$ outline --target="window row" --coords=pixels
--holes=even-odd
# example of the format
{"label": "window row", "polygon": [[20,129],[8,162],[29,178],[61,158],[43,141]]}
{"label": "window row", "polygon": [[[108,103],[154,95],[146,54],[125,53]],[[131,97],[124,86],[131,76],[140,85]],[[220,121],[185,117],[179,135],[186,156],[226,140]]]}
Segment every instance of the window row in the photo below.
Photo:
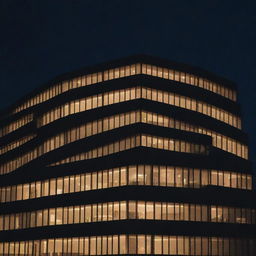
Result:
{"label": "window row", "polygon": [[118,71],[120,68],[120,75],[116,78],[116,72],[114,73],[110,71],[110,74],[107,69],[105,72],[99,72],[91,74],[86,75],[69,80],[63,81],[57,84],[52,86],[48,90],[42,92],[33,98],[25,102],[18,107],[14,109],[13,114],[35,105],[46,101],[56,96],[65,92],[73,89],[90,85],[118,78],[130,76],[138,74],[141,74],[141,64],[132,64],[134,65],[129,65],[118,68]]}
{"label": "window row", "polygon": [[180,71],[163,68],[148,64],[142,64],[142,74],[145,74],[162,78],[176,81],[192,85],[197,86],[215,93],[234,101],[236,101],[236,92],[233,90],[226,87],[222,86],[207,79],[196,76],[189,73],[181,72]]}
{"label": "window row", "polygon": [[[50,138],[45,141],[41,145],[30,151],[18,157],[0,165],[0,174],[8,173],[16,169],[38,157],[48,152],[58,148],[64,145],[75,141],[81,139],[100,133],[127,125],[132,124],[136,122],[140,122],[140,111],[135,111],[131,112],[120,114],[91,122],[85,124],[54,136],[54,137]],[[117,119],[121,121],[117,123]],[[115,122],[112,121],[115,120]]]}
{"label": "window row", "polygon": [[243,158],[248,159],[248,147],[245,145],[233,139],[216,132],[209,130],[199,126],[194,125],[165,116],[156,113],[148,112],[141,110],[133,111],[106,117],[105,118],[96,120],[71,129],[54,136],[54,137],[47,139],[39,148],[39,155],[43,154],[60,147],[64,145],[75,141],[81,139],[97,134],[127,125],[141,122],[161,126],[199,133],[201,134],[205,134],[212,137],[212,142],[214,146]]}
{"label": "window row", "polygon": [[172,105],[183,108],[198,112],[216,119],[235,127],[239,129],[241,129],[241,120],[239,117],[220,108],[204,102],[197,100],[191,98],[186,96],[182,96],[178,94],[174,93],[167,92],[150,88],[148,88],[142,87],[142,98],[167,104]]}
{"label": "window row", "polygon": [[133,87],[135,88],[130,88],[103,93],[69,102],[53,109],[46,113],[41,116],[38,121],[38,125],[41,126],[45,125],[63,117],[77,113],[92,109],[113,104],[122,102],[136,99],[141,98],[141,87]]}
{"label": "window row", "polygon": [[[167,150],[171,151],[191,153],[198,154],[207,154],[208,152],[206,146],[183,141],[167,138],[159,137],[148,135],[137,135],[125,138],[119,141],[114,142],[79,154],[61,160],[49,165],[53,166],[61,164],[101,157],[105,156],[122,151],[137,147],[142,146]],[[39,156],[43,154],[43,152],[38,152],[36,147],[34,150],[28,152],[23,155],[16,158],[10,161],[4,163],[0,165],[0,173],[3,174],[8,173],[26,164]]]}
{"label": "window row", "polygon": [[30,136],[26,136],[22,138],[12,142],[4,146],[0,147],[0,155],[5,153],[16,148],[17,148],[22,145],[36,137],[36,135],[28,135]]}
{"label": "window row", "polygon": [[248,174],[217,170],[198,169],[168,166],[135,165],[133,166],[126,166],[74,175],[48,179],[46,180],[4,187],[0,188],[0,203],[38,198],[48,196],[85,191],[130,185],[137,185],[177,187],[181,187],[198,188],[209,185],[222,186],[232,188],[245,189],[252,190],[252,176]]}
{"label": "window row", "polygon": [[216,256],[254,256],[256,252],[255,239],[249,239],[215,237],[171,236],[136,234],[123,234],[119,235],[109,235],[84,237],[62,238],[55,238],[39,240],[8,242],[0,242],[0,254],[5,256],[18,255],[48,256],[51,255],[73,256],[84,255],[121,255],[126,254],[130,255],[139,254],[162,255],[173,255]]}
{"label": "window row", "polygon": [[142,134],[128,137],[121,140],[92,149],[86,152],[80,153],[50,164],[50,166],[54,166],[62,164],[69,163],[77,161],[86,160],[105,156],[123,151],[137,147],[141,146],[160,149],[185,153],[202,154],[207,154],[208,152],[207,147],[204,145],[196,144],[189,142],[168,138]]}
{"label": "window row", "polygon": [[[212,145],[228,152],[236,155],[243,158],[248,159],[248,147],[238,141],[226,136],[211,130],[207,129],[203,127],[190,124],[186,122],[171,118],[170,117],[155,113],[143,111],[139,112],[141,116],[135,120],[141,120],[141,122],[146,123],[177,129],[182,130],[203,134],[207,135],[212,137]],[[117,119],[115,119],[114,127],[116,122],[119,124]]]}
{"label": "window row", "polygon": [[28,115],[27,115],[17,120],[12,122],[5,126],[1,128],[0,129],[0,137],[1,137],[16,130],[21,127],[25,125],[33,120],[33,118],[32,114]]}
{"label": "window row", "polygon": [[13,113],[19,112],[22,110],[43,102],[48,100],[66,91],[81,87],[86,86],[104,81],[121,78],[138,74],[145,74],[166,79],[171,80],[177,81],[188,84],[200,87],[218,94],[231,100],[236,101],[236,92],[233,90],[216,83],[204,78],[201,78],[192,74],[182,72],[165,68],[155,66],[147,64],[133,64],[104,71],[86,75],[62,82],[58,84],[52,86],[48,89],[40,93],[34,97],[24,103],[18,107],[14,109]]}
{"label": "window row", "polygon": [[216,222],[233,223],[256,224],[256,210],[254,209],[237,208],[220,206],[210,206],[197,204],[156,202],[134,201],[115,202],[100,203],[96,204],[61,207],[56,208],[44,209],[30,212],[26,212],[11,214],[0,215],[0,230],[12,230],[38,227],[54,225],[73,224],[92,222],[97,222],[117,220],[134,219],[159,220],[182,221]]}
{"label": "window row", "polygon": [[[194,125],[155,113],[138,110],[119,114],[90,122],[63,132],[52,137],[43,142],[42,144],[33,150],[23,155],[4,164],[0,165],[0,173],[7,173],[12,171],[32,160],[48,152],[58,148],[64,145],[86,137],[131,124],[141,122],[172,128],[194,132],[207,135],[212,137],[212,144],[214,146],[243,158],[248,159],[248,147],[233,139],[202,127]],[[24,143],[29,139],[36,137],[34,136],[29,136],[19,141],[19,143]],[[11,149],[17,142],[14,144],[8,145],[3,147],[3,150]]]}
{"label": "window row", "polygon": [[6,174],[11,172],[22,166],[39,157],[38,153],[37,148],[34,149],[11,160],[0,164],[0,175]]}
{"label": "window row", "polygon": [[73,114],[96,108],[109,105],[132,100],[142,98],[167,104],[176,106],[194,111],[199,112],[206,115],[226,123],[237,128],[241,129],[241,121],[239,117],[229,112],[217,107],[198,100],[194,99],[174,93],[167,92],[155,89],[143,87],[138,87],[134,88],[130,88],[108,92],[103,93],[69,102],[53,109],[43,115],[38,121],[38,125],[42,126],[61,118]]}

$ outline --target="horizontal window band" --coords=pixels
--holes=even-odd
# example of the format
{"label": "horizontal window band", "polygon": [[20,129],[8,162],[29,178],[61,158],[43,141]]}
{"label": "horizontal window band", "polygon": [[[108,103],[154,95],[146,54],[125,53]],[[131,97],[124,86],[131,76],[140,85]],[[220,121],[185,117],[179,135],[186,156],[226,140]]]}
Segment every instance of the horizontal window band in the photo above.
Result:
{"label": "horizontal window band", "polygon": [[34,115],[31,114],[27,115],[18,119],[18,120],[12,122],[7,125],[3,126],[5,127],[0,128],[0,137],[2,137],[12,132],[13,132],[18,129],[27,124],[33,120],[33,116]]}
{"label": "horizontal window band", "polygon": [[198,255],[205,256],[209,255],[216,256],[228,256],[237,255],[242,256],[245,251],[247,256],[254,256],[256,248],[255,243],[255,239],[228,238],[218,237],[184,236],[172,236],[145,234],[112,234],[114,235],[109,235],[82,237],[56,238],[37,240],[21,241],[0,243],[0,253],[3,255],[24,255],[43,256],[63,253],[63,255],[121,255],[126,254],[130,255],[139,254],[162,255]]}
{"label": "horizontal window band", "polygon": [[[4,164],[0,167],[0,173],[4,174],[14,170],[25,164],[30,161],[36,158],[40,155],[44,153],[42,152],[37,152],[37,149],[32,150],[34,151],[29,152],[23,156],[13,160],[8,163]],[[129,94],[128,96],[124,93],[123,97],[127,97],[131,97],[131,99],[136,98],[136,94],[141,94],[145,96],[147,98],[148,94],[151,95],[151,91],[145,91],[145,90],[149,90],[149,89],[142,88],[138,87],[136,88],[132,88],[128,90]],[[240,148],[240,154],[239,152],[237,153],[241,155],[245,158],[249,157],[248,156],[248,152],[247,147]],[[231,144],[231,141],[224,143],[224,145],[228,143],[226,147],[228,151],[234,153],[232,152],[236,150],[234,145]],[[161,95],[160,99],[158,99],[158,95],[156,100],[165,101],[165,96]],[[169,97],[170,96],[166,95],[166,99],[168,102]],[[91,101],[91,107],[93,107],[94,101]],[[95,103],[97,106],[97,98],[95,98]],[[191,107],[193,106],[193,102],[190,102],[189,105],[192,104]],[[118,99],[122,96],[118,94]],[[84,106],[88,103],[84,101]],[[115,95],[111,95],[114,97],[113,100],[115,100]],[[174,104],[175,102],[176,101],[174,97]],[[241,152],[243,148],[244,152]],[[153,98],[153,93],[152,95],[152,100]],[[74,108],[74,112],[75,114],[75,110]],[[218,142],[219,146],[220,142]],[[133,96],[131,95],[134,94]],[[225,149],[224,147],[222,148]]]}
{"label": "horizontal window band", "polygon": [[213,170],[205,169],[180,167],[161,165],[132,165],[130,166],[125,166],[73,175],[47,179],[40,181],[10,186],[2,187],[0,189],[1,196],[0,199],[1,203],[18,201],[49,196],[54,195],[58,195],[78,192],[95,190],[114,187],[118,187],[130,185],[149,186],[175,187],[186,188],[201,188],[210,185],[231,188],[236,188],[246,190],[252,190],[252,177],[250,174],[240,173],[229,171]]}
{"label": "horizontal window band", "polygon": [[14,109],[12,113],[17,113],[25,109],[35,105],[39,104],[48,100],[69,90],[98,83],[105,81],[131,76],[139,74],[146,74],[150,76],[159,77],[169,80],[172,80],[187,84],[188,85],[197,86],[215,93],[220,95],[233,101],[236,101],[236,94],[235,90],[226,87],[216,83],[204,78],[200,78],[192,74],[177,71],[148,64],[144,64],[136,63],[138,64],[129,65],[99,72],[82,76],[61,82],[39,93],[31,99],[26,101],[19,106]]}
{"label": "horizontal window band", "polygon": [[166,150],[186,153],[207,155],[208,151],[207,146],[188,142],[175,139],[169,138],[160,137],[146,134],[140,134],[138,135],[132,136],[124,138],[121,140],[92,149],[86,152],[74,155],[51,164],[48,166],[54,166],[62,164],[85,160],[102,157],[113,154],[118,152],[123,151],[141,146]]}
{"label": "horizontal window band", "polygon": [[211,117],[235,127],[241,130],[241,121],[239,117],[212,105],[184,96],[177,94],[141,86],[137,87],[129,88],[107,92],[72,101],[55,108],[52,110],[42,115],[42,116],[38,121],[38,125],[42,126],[52,122],[60,118],[70,115],[88,110],[121,102],[142,98],[171,105],[176,106],[198,112]]}
{"label": "horizontal window band", "polygon": [[173,128],[212,136],[213,140],[213,145],[221,149],[246,159],[248,158],[248,147],[230,138],[201,127],[191,125],[187,123],[154,113],[142,111],[135,111],[133,112],[129,112],[109,117],[82,125],[69,131],[65,132],[47,140],[40,146],[22,156],[1,165],[0,166],[0,173],[4,174],[12,171],[48,152],[60,147],[68,143],[99,133],[139,122],[146,123],[169,128]]}
{"label": "horizontal window band", "polygon": [[256,210],[247,208],[238,208],[222,206],[182,203],[142,201],[116,201],[112,202],[62,207],[44,209],[35,211],[0,215],[0,231],[7,230],[13,230],[49,226],[86,223],[132,219],[156,220],[175,221],[187,221],[208,222],[227,223],[250,224],[256,224]]}
{"label": "horizontal window band", "polygon": [[23,137],[17,140],[11,142],[6,145],[5,145],[1,147],[0,148],[0,155],[8,152],[14,149],[16,149],[20,147],[22,145],[36,137],[36,135],[30,135]]}

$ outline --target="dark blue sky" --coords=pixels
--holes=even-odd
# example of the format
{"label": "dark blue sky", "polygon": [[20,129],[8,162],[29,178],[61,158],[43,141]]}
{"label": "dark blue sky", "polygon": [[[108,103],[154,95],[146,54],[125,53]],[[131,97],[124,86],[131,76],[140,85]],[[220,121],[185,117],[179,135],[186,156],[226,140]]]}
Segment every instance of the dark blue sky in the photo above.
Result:
{"label": "dark blue sky", "polygon": [[102,0],[0,0],[0,29],[1,33],[0,42],[0,108],[7,106],[36,87],[46,82],[57,75],[89,65],[137,53],[143,53],[157,56],[201,67],[232,80],[238,84],[239,99],[244,117],[244,127],[249,136],[251,143],[251,158],[256,161],[256,42],[256,1],[210,0],[199,1],[169,0],[135,0]]}

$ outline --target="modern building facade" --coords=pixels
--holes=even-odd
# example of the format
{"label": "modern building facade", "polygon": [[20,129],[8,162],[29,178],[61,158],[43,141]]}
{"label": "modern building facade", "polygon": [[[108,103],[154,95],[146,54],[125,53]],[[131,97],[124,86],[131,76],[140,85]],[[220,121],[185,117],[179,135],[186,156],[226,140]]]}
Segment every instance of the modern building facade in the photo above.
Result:
{"label": "modern building facade", "polygon": [[231,82],[203,70],[149,56],[133,56],[60,76],[22,99],[1,113],[0,142],[0,255],[138,255],[173,255],[252,256],[256,255],[255,237],[256,233],[256,205],[252,182],[252,168],[248,156],[248,139],[242,128],[236,86]]}

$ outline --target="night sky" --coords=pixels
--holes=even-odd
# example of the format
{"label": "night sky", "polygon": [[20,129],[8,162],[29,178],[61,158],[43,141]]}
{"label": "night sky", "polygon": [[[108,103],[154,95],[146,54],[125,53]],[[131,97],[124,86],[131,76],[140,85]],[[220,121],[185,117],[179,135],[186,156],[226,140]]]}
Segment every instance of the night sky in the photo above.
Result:
{"label": "night sky", "polygon": [[209,0],[199,1],[168,0],[164,1],[158,0],[153,1],[149,0],[102,0],[0,0],[0,109],[4,108],[32,90],[58,75],[90,65],[134,54],[141,53],[153,55],[172,60],[198,66],[234,81],[238,85],[239,99],[242,109],[244,130],[249,134],[251,148],[250,157],[256,164],[256,27],[256,1]]}

